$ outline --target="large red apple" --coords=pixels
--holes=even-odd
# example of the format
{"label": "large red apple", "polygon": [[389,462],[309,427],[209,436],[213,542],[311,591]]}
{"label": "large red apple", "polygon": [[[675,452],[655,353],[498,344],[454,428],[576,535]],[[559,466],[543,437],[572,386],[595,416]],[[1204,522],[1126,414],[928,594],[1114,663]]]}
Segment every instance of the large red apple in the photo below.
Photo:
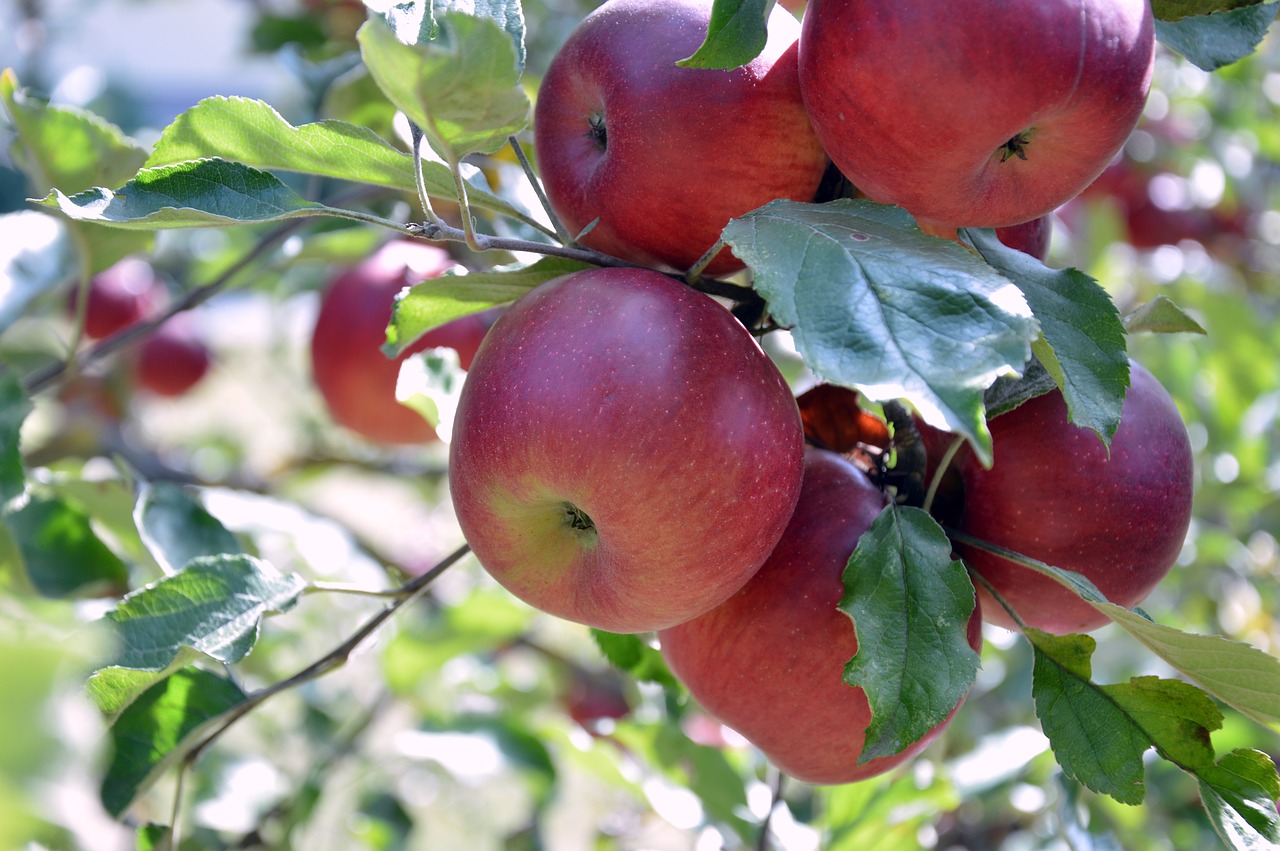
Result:
{"label": "large red apple", "polygon": [[716,301],[649,269],[598,269],[568,275],[544,284],[517,301],[493,326],[473,362],[457,408],[450,454],[450,486],[458,521],[478,560],[496,580],[530,605],[564,618],[615,632],[642,632],[667,627],[708,611],[738,590],[763,563],[787,524],[799,493],[804,450],[798,408],[783,377],[745,329]]}
{"label": "large red apple", "polygon": [[1106,167],[1135,126],[1147,98],[1154,55],[1153,16],[1147,0],[978,0],[941,9],[935,0],[812,0],[805,13],[799,59],[801,89],[815,129],[836,166],[872,199],[901,206],[923,222],[954,226],[997,227],[1017,224],[1048,213],[1078,194]]}
{"label": "large red apple", "polygon": [[[536,155],[551,205],[572,235],[597,222],[581,241],[587,246],[644,265],[683,271],[693,265],[718,239],[727,221],[775,199],[812,200],[828,162],[808,120],[800,96],[796,65],[798,22],[783,9],[775,9],[769,20],[769,41],[761,54],[748,65],[729,71],[677,67],[676,62],[693,54],[706,36],[712,0],[611,0],[581,21],[553,60],[539,90],[534,117]],[[741,269],[743,264],[725,249],[706,270],[714,276]]]}
{"label": "large red apple", "polygon": [[[1186,428],[1168,393],[1145,368],[1131,361],[1131,382],[1109,453],[1095,432],[1069,424],[1063,396],[1054,390],[990,420],[994,463],[986,470],[970,452],[962,452],[959,459],[965,504],[959,528],[969,535],[1087,577],[1114,603],[1127,607],[1138,604],[1170,570],[1180,551],[1190,523],[1194,466]],[[1056,633],[1089,631],[1109,620],[1057,583],[1007,560],[970,546],[956,547],[972,569],[983,575],[1028,625]],[[1014,626],[1006,611],[980,588],[987,620],[1005,626]]]}
{"label": "large red apple", "polygon": [[391,360],[381,351],[396,295],[405,287],[436,277],[456,265],[446,251],[419,241],[396,241],[388,243],[359,265],[337,276],[324,293],[311,341],[312,377],[335,421],[370,440],[388,444],[413,444],[433,441],[438,436],[420,414],[398,403],[395,392],[401,364],[406,357],[428,348],[445,347],[457,350],[462,367],[467,369],[489,325],[488,316],[473,313],[427,333],[402,356]]}
{"label": "large red apple", "polygon": [[[660,632],[661,651],[674,673],[703,707],[757,746],[782,772],[803,781],[820,784],[847,783],[880,774],[918,754],[947,725],[949,718],[901,754],[873,759],[859,766],[871,713],[864,690],[843,682],[844,665],[860,650],[850,618],[836,608],[845,592],[841,576],[858,541],[887,503],[884,495],[852,464],[826,450],[810,449],[806,454],[803,485],[796,512],[773,553],[749,583],[725,603],[703,616]],[[969,623],[968,641],[977,650],[981,645],[980,616],[976,610]],[[868,645],[861,652],[874,653],[876,648]]]}

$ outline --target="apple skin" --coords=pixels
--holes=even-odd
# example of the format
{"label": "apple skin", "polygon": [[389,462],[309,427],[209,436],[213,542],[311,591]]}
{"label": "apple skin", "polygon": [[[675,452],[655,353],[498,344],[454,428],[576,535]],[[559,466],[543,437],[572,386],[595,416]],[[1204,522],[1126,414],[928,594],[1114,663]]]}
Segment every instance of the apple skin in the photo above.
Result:
{"label": "apple skin", "polygon": [[[122,260],[91,278],[85,315],[84,335],[90,339],[101,339],[118,332],[147,317],[157,309],[163,300],[164,288],[157,280],[152,267],[142,258],[130,257]],[[70,315],[75,316],[79,291],[76,287],[68,297],[67,308]]]}
{"label": "apple skin", "polygon": [[369,440],[390,445],[426,444],[439,438],[421,415],[397,402],[395,392],[401,364],[409,356],[428,348],[447,347],[457,351],[463,369],[468,368],[491,321],[487,314],[467,315],[427,333],[399,358],[391,359],[381,351],[396,295],[406,287],[440,275],[457,264],[441,248],[415,241],[401,240],[387,243],[363,262],[337,276],[324,292],[310,344],[313,380],[335,422]]}
{"label": "apple skin", "polygon": [[[658,633],[662,652],[673,673],[684,683],[701,706],[757,746],[785,775],[813,784],[843,784],[878,775],[916,756],[946,727],[952,715],[902,753],[858,764],[872,714],[864,691],[843,682],[844,665],[857,653],[858,643],[849,617],[836,608],[844,593],[842,574],[859,539],[886,505],[886,498],[861,471],[835,453],[811,448],[806,451],[803,486],[795,514],[774,551],[752,580],[728,601],[707,614]],[[981,616],[976,608],[968,624],[967,640],[976,651],[981,645]]]}
{"label": "apple skin", "polygon": [[134,376],[138,385],[154,395],[171,398],[179,397],[187,393],[206,376],[212,364],[212,356],[201,336],[194,320],[188,313],[176,314],[154,331],[140,344],[134,366]]}
{"label": "apple skin", "polygon": [[921,221],[945,226],[1004,227],[1047,214],[1078,194],[1107,166],[1136,125],[1149,91],[1154,55],[1153,17],[1147,0],[977,0],[943,15],[933,0],[812,0],[805,11],[799,57],[800,87],[814,127],[835,164],[869,198],[903,207]]}
{"label": "apple skin", "polygon": [[[728,221],[775,199],[812,201],[828,162],[801,102],[796,66],[799,23],[782,8],[770,16],[768,42],[760,56],[733,71],[680,68],[673,63],[694,54],[707,33],[711,0],[612,0],[584,18],[553,59],[540,88],[534,114],[535,151],[550,203],[570,233],[576,235],[598,218],[596,226],[580,240],[586,246],[642,265],[681,271],[690,268],[717,240]],[[725,248],[706,269],[707,275],[724,275],[741,269],[744,265]],[[592,125],[603,121],[603,134]]]}
{"label": "apple skin", "polygon": [[[1052,231],[1052,215],[1044,215],[1023,223],[994,229],[996,237],[1006,246],[1023,252],[1043,262],[1047,257]],[[957,228],[924,224],[922,228],[925,232],[944,238],[955,240],[959,239]]]}
{"label": "apple skin", "polygon": [[800,490],[804,439],[797,405],[783,377],[746,330],[716,301],[650,269],[606,268],[570,274],[544,284],[520,299],[496,322],[478,351],[459,399],[450,451],[450,487],[457,520],[477,559],[497,581],[528,604],[568,620],[619,633],[652,631],[685,621],[714,607],[737,591],[763,563],[788,522]]}
{"label": "apple skin", "polygon": [[[1169,394],[1145,368],[1131,360],[1131,381],[1109,454],[1097,434],[1068,423],[1066,406],[1058,390],[1038,397],[990,420],[995,463],[987,470],[965,449],[957,460],[965,489],[961,532],[1087,577],[1113,602],[1128,608],[1138,604],[1171,569],[1183,545],[1191,517],[1194,466],[1187,430]],[[1060,634],[1090,631],[1110,621],[1059,584],[995,555],[962,544],[956,547],[971,569],[983,575],[1029,626]],[[1003,608],[979,585],[987,621],[1016,629]]]}

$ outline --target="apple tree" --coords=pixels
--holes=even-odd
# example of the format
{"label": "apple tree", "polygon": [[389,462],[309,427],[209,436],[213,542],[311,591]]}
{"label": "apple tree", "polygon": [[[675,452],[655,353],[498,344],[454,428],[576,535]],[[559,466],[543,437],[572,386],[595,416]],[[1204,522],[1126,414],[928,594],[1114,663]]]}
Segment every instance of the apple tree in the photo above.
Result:
{"label": "apple tree", "polygon": [[0,639],[0,845],[37,848],[1280,848],[1280,625],[1280,276],[1280,44],[1270,32],[1280,4],[1232,0],[1018,0],[945,16],[915,0],[656,0],[310,1],[255,4],[245,19],[245,53],[273,61],[291,87],[279,103],[214,92],[151,129],[135,124],[127,94],[70,104],[53,96],[36,48],[57,34],[36,3],[14,13],[21,59],[0,66]]}

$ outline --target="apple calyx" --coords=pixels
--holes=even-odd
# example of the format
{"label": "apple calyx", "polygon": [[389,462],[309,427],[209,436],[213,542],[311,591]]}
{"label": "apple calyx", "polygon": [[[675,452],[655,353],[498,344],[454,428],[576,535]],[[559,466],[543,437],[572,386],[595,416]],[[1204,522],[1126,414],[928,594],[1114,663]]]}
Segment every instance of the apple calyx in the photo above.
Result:
{"label": "apple calyx", "polygon": [[591,113],[588,119],[590,127],[590,131],[588,135],[593,139],[597,146],[602,152],[607,150],[607,133],[605,117],[603,112],[596,111]]}
{"label": "apple calyx", "polygon": [[572,503],[566,501],[562,505],[564,513],[564,521],[568,529],[585,544],[589,545],[594,543],[598,536],[595,523],[586,512]]}
{"label": "apple calyx", "polygon": [[1015,156],[1023,161],[1027,161],[1026,148],[1030,141],[1031,129],[1029,128],[1013,136],[998,149],[1001,163],[1007,162],[1011,157]]}

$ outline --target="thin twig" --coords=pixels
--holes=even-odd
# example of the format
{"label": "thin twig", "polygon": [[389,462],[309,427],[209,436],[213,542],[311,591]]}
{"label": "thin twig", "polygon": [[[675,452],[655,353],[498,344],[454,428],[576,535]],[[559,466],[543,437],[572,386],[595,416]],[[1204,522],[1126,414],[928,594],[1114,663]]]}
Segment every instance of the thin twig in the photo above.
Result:
{"label": "thin twig", "polygon": [[964,442],[963,437],[957,436],[949,446],[940,461],[930,481],[922,507],[924,511],[929,512],[931,508],[944,475]]}
{"label": "thin twig", "polygon": [[427,222],[438,225],[443,223],[433,210],[426,186],[423,168],[422,147],[425,136],[421,128],[415,122],[409,122],[412,142],[415,182],[420,204]]}
{"label": "thin twig", "polygon": [[[273,696],[309,682],[343,666],[357,647],[398,611],[421,597],[440,575],[470,552],[470,547],[464,544],[444,558],[429,570],[402,585],[399,590],[403,595],[384,607],[368,620],[351,636],[327,654],[286,679],[255,692],[230,710],[220,724],[185,755],[179,768],[182,773],[195,764],[203,753],[235,724]],[[178,819],[175,814],[169,836],[176,836]]]}
{"label": "thin twig", "polygon": [[566,244],[572,242],[572,237],[568,235],[561,221],[552,207],[538,176],[534,171],[521,145],[515,136],[510,136],[508,140],[509,144],[554,228],[556,238]]}

